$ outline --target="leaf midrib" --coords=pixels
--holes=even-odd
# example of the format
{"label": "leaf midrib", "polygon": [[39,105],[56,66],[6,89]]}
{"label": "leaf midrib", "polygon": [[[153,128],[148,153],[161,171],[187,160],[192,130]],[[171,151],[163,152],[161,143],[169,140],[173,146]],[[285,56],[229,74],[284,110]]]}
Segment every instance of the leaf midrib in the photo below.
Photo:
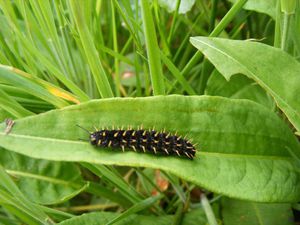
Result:
{"label": "leaf midrib", "polygon": [[[287,140],[281,138],[281,135],[280,137],[269,135],[264,134],[260,133],[240,132],[228,131],[213,130],[209,130],[205,129],[207,130],[200,130],[198,131],[202,133],[213,133],[228,134],[232,134],[250,136],[254,136],[261,137],[278,140],[282,142],[287,143]],[[67,142],[68,140],[64,139],[60,139],[48,137],[44,137],[31,135],[18,134],[10,133],[9,136],[22,137],[27,139],[33,137],[32,139],[49,140],[63,140]],[[7,134],[3,132],[0,132],[1,137],[2,136],[6,136]],[[82,143],[81,141],[77,141],[71,140],[72,143],[76,142],[78,143]],[[194,131],[190,131],[190,133],[197,133]]]}
{"label": "leaf midrib", "polygon": [[[260,155],[240,154],[225,153],[213,152],[198,151],[196,157],[200,154],[205,155],[210,155],[219,157],[234,158],[250,158],[264,159],[281,160],[285,160],[292,161],[292,157],[276,156]],[[37,139],[47,141],[64,143],[77,144],[79,144],[85,146],[90,146],[90,144],[86,142],[69,140],[59,139],[50,138],[46,137],[39,137],[35,136],[32,138],[30,138],[34,136],[21,135],[17,134],[9,134],[9,136],[12,136],[27,139]],[[2,132],[1,131],[0,135],[5,136],[7,136]]]}

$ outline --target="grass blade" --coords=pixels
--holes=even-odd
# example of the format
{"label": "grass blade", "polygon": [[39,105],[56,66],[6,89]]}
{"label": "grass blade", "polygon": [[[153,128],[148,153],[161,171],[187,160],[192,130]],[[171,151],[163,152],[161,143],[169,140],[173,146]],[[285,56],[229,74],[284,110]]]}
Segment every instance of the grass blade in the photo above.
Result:
{"label": "grass blade", "polygon": [[106,223],[106,225],[110,225],[115,223],[133,214],[148,208],[150,207],[164,196],[162,195],[157,195],[159,196],[151,197],[150,197],[136,204],[124,212],[120,215],[110,221],[111,222]]}
{"label": "grass blade", "polygon": [[78,31],[80,39],[80,43],[81,43],[87,60],[91,69],[92,73],[98,89],[98,91],[103,98],[113,97],[114,96],[105,71],[99,58],[99,56],[94,44],[94,42],[86,23],[81,2],[74,0],[69,0],[70,9]]}
{"label": "grass blade", "polygon": [[158,46],[156,33],[155,29],[154,22],[148,0],[143,0],[141,1],[142,5],[142,12],[143,24],[145,36],[147,53],[148,57],[148,62],[153,91],[154,96],[155,95],[164,95],[165,93],[164,80],[160,58],[160,50]]}

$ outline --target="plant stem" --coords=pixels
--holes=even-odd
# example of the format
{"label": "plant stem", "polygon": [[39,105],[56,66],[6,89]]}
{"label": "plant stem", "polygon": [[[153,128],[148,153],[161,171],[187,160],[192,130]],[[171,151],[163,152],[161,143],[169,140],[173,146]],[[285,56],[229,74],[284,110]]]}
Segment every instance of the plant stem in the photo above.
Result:
{"label": "plant stem", "polygon": [[290,15],[286,13],[284,13],[283,22],[283,26],[281,40],[281,48],[284,52],[285,51],[287,46],[286,47],[286,42],[287,40],[289,27]]}
{"label": "plant stem", "polygon": [[201,194],[201,203],[205,212],[208,222],[209,225],[218,225],[217,221],[214,214],[209,202],[205,194]]}
{"label": "plant stem", "polygon": [[[111,0],[111,4],[112,22],[113,42],[113,45],[114,51],[118,53],[118,48],[117,33],[115,13],[115,7],[113,1],[114,0]],[[116,96],[119,97],[120,95],[120,90],[121,84],[119,70],[119,62],[118,58],[115,57],[114,60],[114,65],[115,73],[114,75]]]}

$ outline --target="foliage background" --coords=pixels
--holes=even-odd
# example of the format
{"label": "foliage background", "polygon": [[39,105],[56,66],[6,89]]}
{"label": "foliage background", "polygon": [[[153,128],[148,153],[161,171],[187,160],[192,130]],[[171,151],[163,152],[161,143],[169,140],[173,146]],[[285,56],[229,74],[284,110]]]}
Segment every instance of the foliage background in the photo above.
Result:
{"label": "foliage background", "polygon": [[[0,123],[0,221],[4,224],[114,224],[259,224],[296,224],[299,195],[299,156],[300,102],[297,92],[300,86],[299,41],[299,1],[214,0],[210,1],[125,0],[45,1],[0,0],[0,121],[11,118],[16,122],[8,135],[6,122]],[[158,157],[148,154],[124,153],[92,148],[87,142],[78,139],[86,139],[86,133],[75,127],[76,123],[91,130],[95,126],[143,126],[147,128],[164,129],[188,137],[199,144],[197,157],[192,161],[174,157]]]}

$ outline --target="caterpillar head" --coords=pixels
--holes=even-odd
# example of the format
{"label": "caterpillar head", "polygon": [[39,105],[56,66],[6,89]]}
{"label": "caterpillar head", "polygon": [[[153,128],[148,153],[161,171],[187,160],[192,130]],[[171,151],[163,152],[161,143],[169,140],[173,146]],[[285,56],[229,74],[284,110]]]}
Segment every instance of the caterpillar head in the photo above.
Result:
{"label": "caterpillar head", "polygon": [[90,134],[90,142],[93,146],[94,145],[100,146],[107,142],[106,138],[107,134],[105,130],[101,130]]}
{"label": "caterpillar head", "polygon": [[97,137],[96,133],[91,133],[90,136],[90,143],[93,145],[97,145]]}

